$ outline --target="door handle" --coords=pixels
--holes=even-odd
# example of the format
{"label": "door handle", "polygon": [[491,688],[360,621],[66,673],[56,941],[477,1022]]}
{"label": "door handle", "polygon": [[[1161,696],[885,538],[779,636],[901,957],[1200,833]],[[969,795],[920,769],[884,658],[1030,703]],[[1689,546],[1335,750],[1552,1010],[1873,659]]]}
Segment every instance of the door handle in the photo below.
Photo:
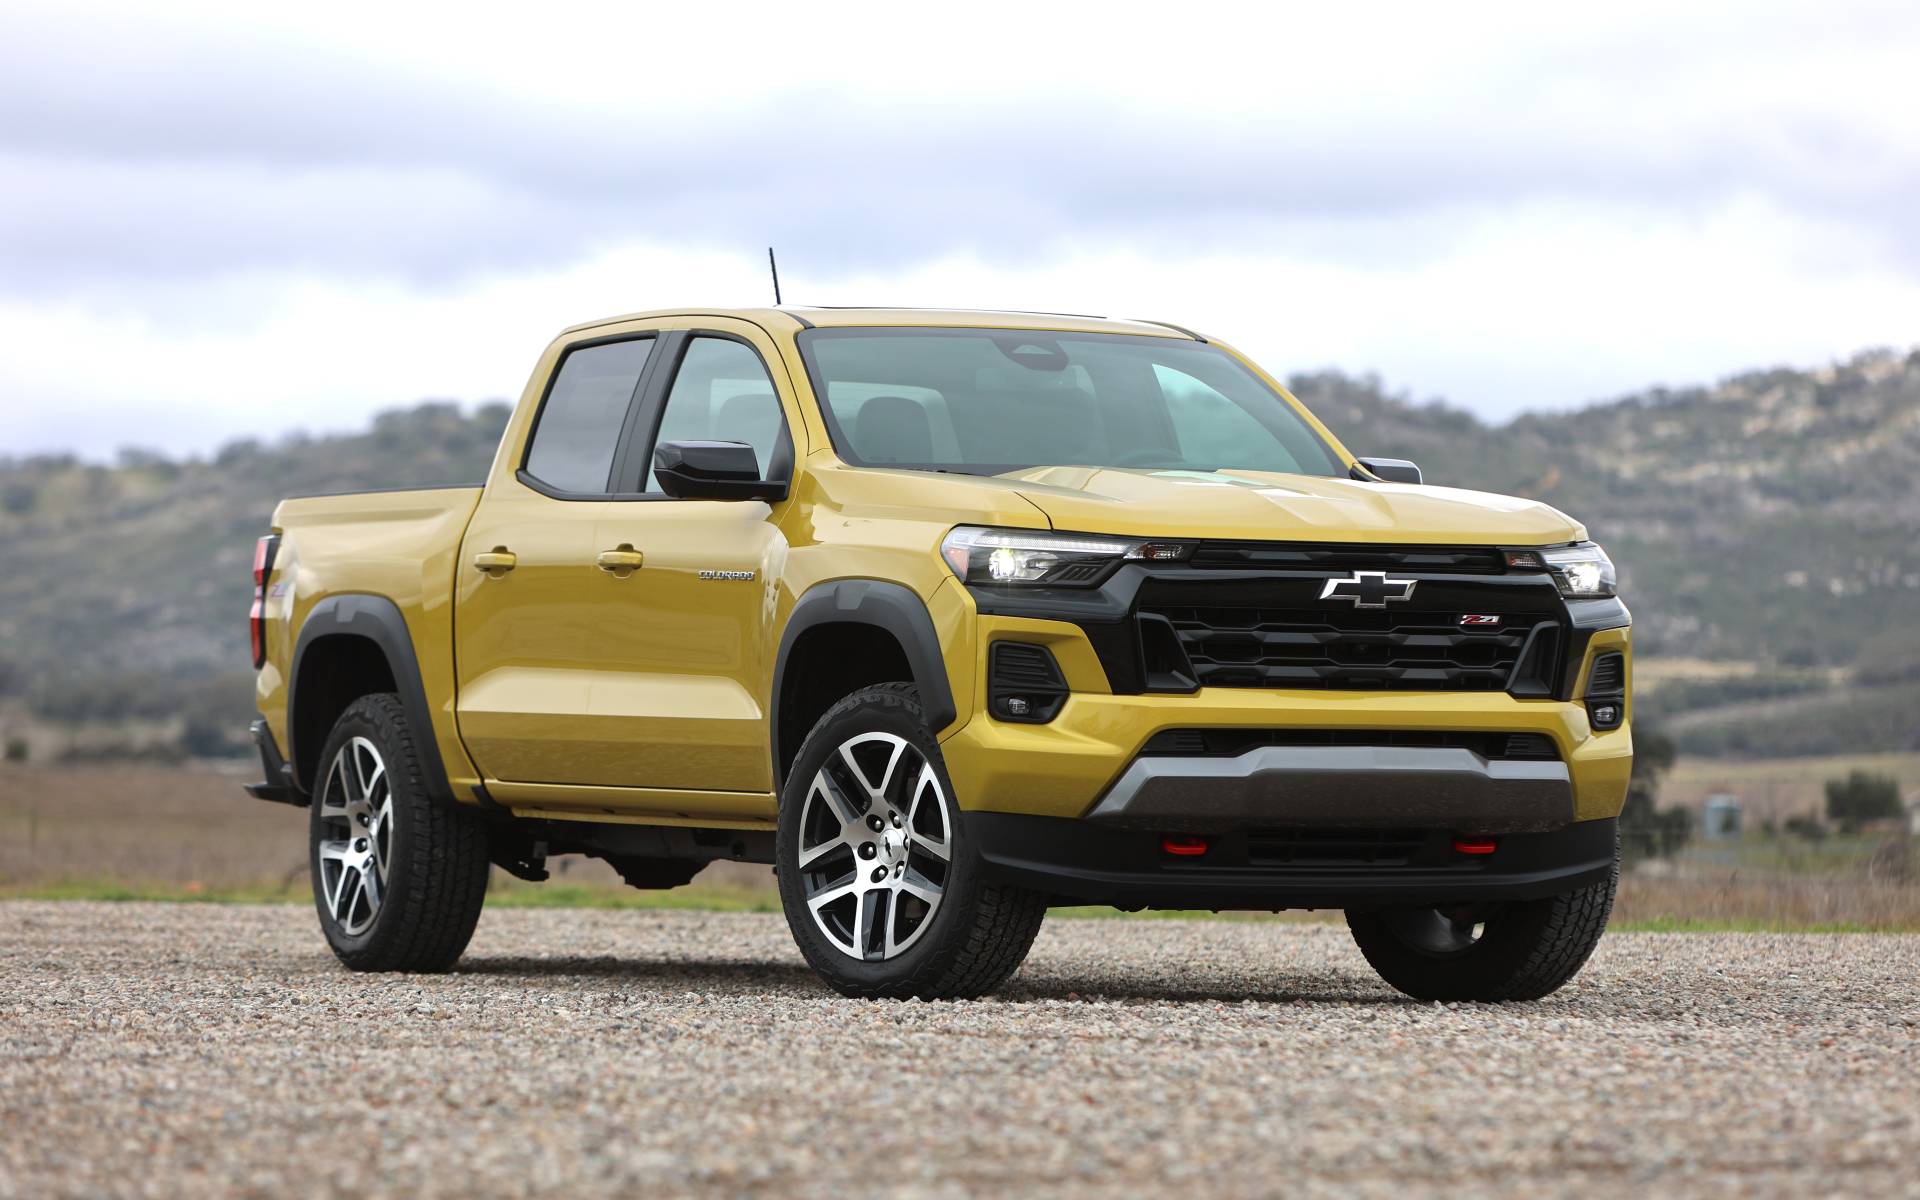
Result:
{"label": "door handle", "polygon": [[642,553],[638,551],[629,543],[622,543],[618,548],[601,552],[597,557],[596,562],[601,569],[619,578],[625,578],[635,570],[643,566],[644,558]]}
{"label": "door handle", "polygon": [[475,567],[492,578],[497,578],[514,569],[517,564],[517,556],[503,546],[498,546],[489,552],[482,552],[475,554],[473,562]]}

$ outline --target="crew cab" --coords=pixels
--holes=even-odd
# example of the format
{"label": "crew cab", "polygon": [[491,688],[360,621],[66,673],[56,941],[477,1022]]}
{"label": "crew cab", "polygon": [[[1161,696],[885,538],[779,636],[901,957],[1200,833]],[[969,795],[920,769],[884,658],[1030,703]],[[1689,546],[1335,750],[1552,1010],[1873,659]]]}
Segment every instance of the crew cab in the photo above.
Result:
{"label": "crew cab", "polygon": [[1607,557],[1575,520],[1540,502],[1426,484],[1411,462],[1357,457],[1275,380],[1230,347],[1171,324],[1020,313],[781,308],[640,313],[568,328],[541,355],[482,485],[285,499],[256,551],[252,638],[264,779],[252,794],[308,808],[314,897],[323,933],[353,969],[427,971],[452,967],[473,933],[492,866],[537,881],[555,855],[599,856],[637,888],[679,887],[716,859],[772,864],[792,935],[825,982],[850,996],[963,997],[990,992],[1021,964],[1049,906],[1342,911],[1363,954],[1391,985],[1419,998],[1505,1000],[1545,996],[1579,970],[1604,930],[1617,878],[1617,822],[1630,772],[1630,621]]}

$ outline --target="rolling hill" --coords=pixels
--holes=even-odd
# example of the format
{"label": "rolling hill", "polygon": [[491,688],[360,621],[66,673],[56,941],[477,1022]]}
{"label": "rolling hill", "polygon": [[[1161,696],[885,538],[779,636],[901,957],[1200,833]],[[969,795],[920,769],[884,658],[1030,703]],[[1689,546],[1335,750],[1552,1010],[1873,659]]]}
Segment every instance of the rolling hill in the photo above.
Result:
{"label": "rolling hill", "polygon": [[[1430,482],[1539,497],[1581,518],[1620,564],[1642,656],[1640,714],[1672,723],[1685,750],[1731,756],[1920,749],[1920,424],[1920,352],[1873,351],[1825,368],[1757,370],[1698,388],[1650,390],[1565,413],[1530,415],[1494,426],[1445,403],[1415,403],[1368,378],[1329,373],[1295,376],[1290,385],[1357,452],[1419,460]],[[60,456],[0,460],[0,702],[17,721],[144,722],[166,731],[160,742],[203,754],[231,747],[249,712],[244,626],[251,549],[277,497],[289,493],[469,481],[483,476],[508,409],[428,403],[382,415],[362,434],[234,442],[210,457],[179,460],[128,449],[110,466]]]}

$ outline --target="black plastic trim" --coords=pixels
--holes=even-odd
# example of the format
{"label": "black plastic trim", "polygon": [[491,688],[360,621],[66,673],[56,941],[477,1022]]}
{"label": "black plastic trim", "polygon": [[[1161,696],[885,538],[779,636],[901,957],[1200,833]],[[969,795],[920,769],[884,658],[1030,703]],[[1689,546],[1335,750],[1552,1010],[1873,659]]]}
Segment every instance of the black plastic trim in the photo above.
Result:
{"label": "black plastic trim", "polygon": [[1630,627],[1632,623],[1631,613],[1620,598],[1612,597],[1603,599],[1566,601],[1570,632],[1569,643],[1562,666],[1562,672],[1555,698],[1569,699],[1579,691],[1582,669],[1594,634],[1612,629]]}
{"label": "black plastic trim", "polygon": [[[1010,640],[995,640],[989,648],[988,691],[990,712],[995,719],[1012,723],[1045,724],[1052,721],[1065,705],[1070,690],[1051,651],[1043,645]],[[1007,710],[1006,701],[1015,696],[1040,699],[1040,706],[1023,715],[1016,715]],[[1036,671],[1039,677],[1025,682],[1019,682],[1008,677],[1024,668]],[[1022,655],[1030,660],[1024,665],[1017,661]]]}
{"label": "black plastic trim", "polygon": [[1180,333],[1197,342],[1204,344],[1211,344],[1208,338],[1188,328],[1169,322],[1156,320],[1140,319],[1137,323],[1154,325]]}
{"label": "black plastic trim", "polygon": [[1274,910],[1292,908],[1366,909],[1397,905],[1534,899],[1568,892],[1605,879],[1614,866],[1618,823],[1613,819],[1582,821],[1551,832],[1503,835],[1492,854],[1471,857],[1452,854],[1446,831],[1428,831],[1424,852],[1403,864],[1258,863],[1248,849],[1249,833],[1214,838],[1207,856],[1172,859],[1160,850],[1160,833],[1109,828],[1076,819],[974,811],[962,814],[963,827],[990,878],[1047,893],[1053,904],[1105,904],[1123,908]]}
{"label": "black plastic trim", "polygon": [[857,624],[873,626],[891,634],[903,648],[932,731],[936,733],[957,719],[957,712],[937,632],[923,600],[902,584],[872,579],[845,579],[815,585],[798,599],[783,630],[772,679],[769,708],[769,739],[777,791],[784,782],[779,757],[780,706],[786,666],[792,647],[802,632],[823,624]]}
{"label": "black plastic trim", "polygon": [[[1095,587],[967,585],[980,614],[1069,622],[1080,627],[1089,638],[1116,694],[1187,691],[1184,678],[1149,681],[1140,626],[1143,588],[1221,588],[1220,595],[1230,595],[1234,585],[1324,579],[1332,568],[1307,565],[1229,567],[1128,561]],[[1447,571],[1405,566],[1391,568],[1416,575],[1429,598],[1444,589],[1515,589],[1542,594],[1536,621],[1551,623],[1561,659],[1542,689],[1538,679],[1515,678],[1517,697],[1568,700],[1577,694],[1583,661],[1593,633],[1632,625],[1631,613],[1618,597],[1568,601],[1562,597],[1546,572],[1512,569],[1498,573],[1470,570]],[[1325,548],[1349,552],[1363,547],[1342,543]],[[1275,542],[1276,546],[1315,547],[1315,543]],[[1535,644],[1536,660],[1552,648]],[[1434,547],[1436,551],[1458,552],[1469,547]],[[1461,601],[1462,611],[1475,611],[1472,601]],[[1408,549],[1396,544],[1383,544],[1382,550]],[[1529,667],[1524,655],[1515,666]]]}
{"label": "black plastic trim", "polygon": [[298,780],[301,754],[317,754],[322,747],[303,748],[297,742],[298,717],[293,705],[298,702],[300,674],[312,644],[323,637],[341,635],[361,638],[374,644],[386,659],[408,720],[418,738],[428,792],[434,799],[452,802],[454,797],[435,739],[435,731],[410,631],[398,606],[388,598],[372,594],[346,593],[325,597],[314,606],[300,630],[288,675],[289,710],[287,760]]}
{"label": "black plastic trim", "polygon": [[282,756],[265,717],[258,717],[249,725],[249,734],[261,759],[266,778],[261,782],[242,785],[250,797],[304,808],[310,804],[310,799],[299,787],[291,767]]}

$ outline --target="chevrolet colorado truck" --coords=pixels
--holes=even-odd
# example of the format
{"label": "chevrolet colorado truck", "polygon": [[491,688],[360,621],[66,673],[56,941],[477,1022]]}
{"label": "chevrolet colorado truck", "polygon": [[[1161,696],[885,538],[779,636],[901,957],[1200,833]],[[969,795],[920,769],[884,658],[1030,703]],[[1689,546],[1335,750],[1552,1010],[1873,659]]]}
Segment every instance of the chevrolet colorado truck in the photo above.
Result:
{"label": "chevrolet colorado truck", "polygon": [[442,971],[458,960],[477,922],[492,866],[539,880],[553,855],[596,855],[636,888],[678,887],[717,859],[773,864],[790,931],[812,967],[839,992],[870,997],[971,997],[993,990],[1021,964],[1050,905],[1239,910],[1342,909],[1362,953],[1389,984],[1421,999],[1520,1000],[1547,995],[1582,967],[1605,927],[1617,879],[1617,822],[1630,772],[1630,621],[1607,557],[1577,522],[1541,502],[1426,485],[1411,462],[1356,457],[1276,381],[1231,348],[1173,325],[1038,314],[780,308],[642,313],[566,329],[541,356],[483,485],[286,499],[256,549],[251,629],[264,779],[253,795],[309,808],[312,886],[322,930],[337,957],[354,970]]}

